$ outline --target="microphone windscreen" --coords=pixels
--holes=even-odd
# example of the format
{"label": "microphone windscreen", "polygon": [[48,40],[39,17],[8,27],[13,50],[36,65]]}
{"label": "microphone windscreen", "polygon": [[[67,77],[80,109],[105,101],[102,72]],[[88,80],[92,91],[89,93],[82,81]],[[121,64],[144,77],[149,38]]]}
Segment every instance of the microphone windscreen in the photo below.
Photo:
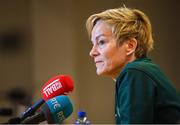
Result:
{"label": "microphone windscreen", "polygon": [[53,98],[48,100],[46,103],[46,105],[47,105],[50,113],[47,113],[47,110],[41,110],[45,112],[44,113],[49,124],[53,124],[56,123],[54,124],[62,123],[63,120],[70,116],[73,111],[73,107],[72,104],[67,96],[63,95],[59,96],[57,96]]}
{"label": "microphone windscreen", "polygon": [[44,86],[43,86],[41,91],[42,97],[45,101],[56,96],[61,95],[65,95],[69,93],[73,90],[74,86],[73,81],[70,76],[66,75],[59,75],[57,76],[56,76],[47,81]]}
{"label": "microphone windscreen", "polygon": [[68,93],[73,91],[74,87],[74,83],[71,77],[67,75],[61,75],[61,81],[64,85],[65,89],[64,93],[65,95],[68,94]]}

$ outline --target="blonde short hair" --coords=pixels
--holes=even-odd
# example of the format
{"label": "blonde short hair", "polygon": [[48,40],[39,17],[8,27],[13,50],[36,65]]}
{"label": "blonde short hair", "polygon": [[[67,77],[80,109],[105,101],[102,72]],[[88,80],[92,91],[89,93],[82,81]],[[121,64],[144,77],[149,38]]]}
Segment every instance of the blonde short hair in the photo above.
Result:
{"label": "blonde short hair", "polygon": [[152,30],[151,24],[149,18],[141,11],[136,9],[132,9],[124,7],[120,7],[122,8],[109,9],[100,13],[94,14],[90,16],[87,20],[86,24],[86,28],[89,36],[91,39],[91,33],[93,28],[97,22],[97,21],[102,20],[109,24],[113,26],[113,27],[112,31],[117,39],[118,45],[122,44],[124,42],[129,39],[134,38],[136,39],[138,43],[135,53],[136,57],[139,58],[143,56],[146,56],[151,49],[153,49],[153,45]]}

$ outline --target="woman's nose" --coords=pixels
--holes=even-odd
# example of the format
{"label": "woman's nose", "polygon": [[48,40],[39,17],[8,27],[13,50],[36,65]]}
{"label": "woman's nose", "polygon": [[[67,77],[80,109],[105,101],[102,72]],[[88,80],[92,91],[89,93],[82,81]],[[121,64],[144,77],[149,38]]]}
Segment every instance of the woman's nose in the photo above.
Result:
{"label": "woman's nose", "polygon": [[90,51],[89,54],[91,57],[94,57],[98,55],[99,53],[97,50],[96,46],[94,45]]}

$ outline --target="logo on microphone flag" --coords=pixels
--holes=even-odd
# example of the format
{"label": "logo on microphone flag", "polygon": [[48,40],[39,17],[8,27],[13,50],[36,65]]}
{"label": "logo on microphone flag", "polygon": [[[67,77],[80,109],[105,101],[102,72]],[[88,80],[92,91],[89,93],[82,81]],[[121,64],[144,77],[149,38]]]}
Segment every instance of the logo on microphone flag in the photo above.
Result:
{"label": "logo on microphone flag", "polygon": [[51,94],[55,92],[59,89],[62,88],[62,83],[61,85],[60,79],[57,79],[55,80],[49,84],[43,89],[43,93],[44,93],[46,97],[50,96]]}

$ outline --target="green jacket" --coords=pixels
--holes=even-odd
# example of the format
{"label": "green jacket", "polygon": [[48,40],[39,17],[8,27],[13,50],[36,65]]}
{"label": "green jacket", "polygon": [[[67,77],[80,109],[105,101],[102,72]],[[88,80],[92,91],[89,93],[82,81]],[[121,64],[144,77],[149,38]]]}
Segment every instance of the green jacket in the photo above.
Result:
{"label": "green jacket", "polygon": [[116,123],[119,124],[131,124],[131,123],[135,124],[144,123],[142,124],[149,123],[175,123],[179,122],[180,124],[180,100],[179,96],[166,76],[165,76],[157,65],[153,63],[150,59],[146,58],[141,58],[127,64],[123,69],[119,76],[117,77],[116,82],[116,94],[115,103]]}

